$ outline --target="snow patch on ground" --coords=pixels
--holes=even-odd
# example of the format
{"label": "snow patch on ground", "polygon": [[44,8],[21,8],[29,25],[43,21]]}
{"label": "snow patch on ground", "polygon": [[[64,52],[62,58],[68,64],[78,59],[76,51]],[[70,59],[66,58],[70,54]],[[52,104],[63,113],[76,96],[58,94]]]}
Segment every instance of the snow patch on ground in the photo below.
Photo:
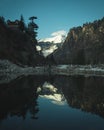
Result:
{"label": "snow patch on ground", "polygon": [[[8,82],[20,76],[35,75],[68,75],[66,76],[72,75],[76,75],[93,76],[103,76],[104,78],[104,66],[103,64],[99,65],[92,65],[94,66],[88,65],[65,65],[49,66],[51,67],[47,66],[43,66],[31,67],[26,66],[22,67],[12,63],[13,62],[11,62],[7,60],[0,60],[0,83],[7,82]],[[53,90],[52,85],[51,87],[48,83],[48,87],[47,85],[44,86],[49,88],[47,89],[49,89],[50,86]]]}

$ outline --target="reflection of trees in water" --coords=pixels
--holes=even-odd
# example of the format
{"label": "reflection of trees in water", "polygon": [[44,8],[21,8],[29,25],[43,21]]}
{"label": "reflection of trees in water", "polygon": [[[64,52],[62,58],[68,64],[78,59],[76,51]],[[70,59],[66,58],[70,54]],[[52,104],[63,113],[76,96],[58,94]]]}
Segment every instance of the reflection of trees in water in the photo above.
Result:
{"label": "reflection of trees in water", "polygon": [[14,116],[15,115],[19,117],[23,117],[24,120],[26,117],[27,112],[30,112],[31,114],[31,118],[37,119],[36,114],[39,110],[37,102],[37,98],[38,96],[36,92],[37,91],[37,87],[43,83],[44,81],[45,80],[40,78],[42,77],[34,77],[28,76],[30,77],[26,77],[19,79],[17,79],[8,84],[4,84],[0,85],[0,119],[2,119],[7,118],[10,114],[10,116]]}
{"label": "reflection of trees in water", "polygon": [[80,109],[84,111],[85,111],[97,114],[103,117],[104,119],[104,78],[102,77],[85,77],[81,76],[75,77],[60,76],[52,77],[46,78],[48,77],[29,76],[19,79],[17,79],[13,81],[8,84],[4,84],[0,85],[0,120],[2,120],[8,117],[9,115],[12,116],[17,115],[15,116],[22,117],[24,120],[26,117],[27,112],[29,112],[31,116],[31,118],[36,119],[38,118],[36,114],[37,114],[39,110],[37,102],[37,98],[38,96],[37,91],[37,87],[42,86],[44,82],[45,81],[49,81],[54,86],[58,89],[58,93],[63,93],[69,105],[69,106]]}
{"label": "reflection of trees in water", "polygon": [[61,77],[56,77],[56,79],[55,79],[53,84],[58,88],[59,87],[61,87],[65,97],[69,105],[70,106],[72,107],[81,109],[81,110],[97,114],[103,117],[104,119],[104,77],[84,77],[80,76],[76,77],[69,77],[59,76]]}

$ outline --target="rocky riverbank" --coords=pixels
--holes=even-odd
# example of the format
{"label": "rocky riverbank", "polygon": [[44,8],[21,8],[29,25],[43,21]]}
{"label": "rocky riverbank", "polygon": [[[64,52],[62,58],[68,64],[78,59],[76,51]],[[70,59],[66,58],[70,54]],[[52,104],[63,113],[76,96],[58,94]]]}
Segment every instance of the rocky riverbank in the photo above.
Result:
{"label": "rocky riverbank", "polygon": [[7,60],[0,60],[0,83],[7,82],[11,81],[11,80],[21,76],[34,75],[64,75],[68,76],[72,75],[76,75],[93,76],[104,76],[104,65],[98,65],[100,66],[96,65],[93,66],[89,65],[64,65],[50,66],[46,65],[48,66],[42,66],[30,67],[26,66],[22,67],[12,63],[13,62],[11,62]]}
{"label": "rocky riverbank", "polygon": [[60,65],[56,66],[52,66],[51,71],[51,73],[55,75],[55,74],[58,75],[56,74],[63,75],[68,75],[66,76],[73,75],[77,75],[92,76],[104,76],[104,65],[98,65],[100,66],[96,65],[92,65],[94,66],[88,65]]}
{"label": "rocky riverbank", "polygon": [[42,74],[47,75],[48,74],[47,71],[45,71],[44,67],[32,67],[24,66],[22,67],[15,64],[7,60],[0,60],[0,83],[7,83],[12,80],[17,78],[18,77],[30,75],[44,75]]}

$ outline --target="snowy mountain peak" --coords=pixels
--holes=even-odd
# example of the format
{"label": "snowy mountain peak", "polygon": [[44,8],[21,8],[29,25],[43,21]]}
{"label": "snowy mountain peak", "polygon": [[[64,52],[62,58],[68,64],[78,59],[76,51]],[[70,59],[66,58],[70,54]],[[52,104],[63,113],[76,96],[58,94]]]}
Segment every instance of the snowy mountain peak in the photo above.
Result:
{"label": "snowy mountain peak", "polygon": [[45,57],[46,57],[52,53],[57,49],[62,46],[62,45],[64,42],[66,38],[67,33],[65,32],[67,31],[62,30],[60,31],[59,31],[52,33],[50,38],[48,38],[42,39],[38,41],[38,46],[36,47],[37,51],[41,52],[41,54]]}
{"label": "snowy mountain peak", "polygon": [[50,38],[41,39],[37,42],[45,42],[58,43],[63,43],[65,39],[67,34],[66,31],[62,30],[60,31],[59,31],[52,33]]}

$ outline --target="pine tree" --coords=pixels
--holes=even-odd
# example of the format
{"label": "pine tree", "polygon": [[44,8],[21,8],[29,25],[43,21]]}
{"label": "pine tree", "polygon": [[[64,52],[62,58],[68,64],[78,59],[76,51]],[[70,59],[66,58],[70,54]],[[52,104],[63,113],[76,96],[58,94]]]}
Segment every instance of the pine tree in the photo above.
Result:
{"label": "pine tree", "polygon": [[0,16],[0,22],[5,24],[5,18],[2,16]]}
{"label": "pine tree", "polygon": [[34,41],[34,39],[36,39],[37,34],[36,30],[38,29],[38,25],[34,22],[34,19],[37,19],[37,17],[33,16],[29,18],[30,22],[29,21],[28,28],[29,33]]}
{"label": "pine tree", "polygon": [[22,32],[25,31],[26,27],[25,26],[24,18],[23,15],[21,15],[19,25],[19,27]]}

